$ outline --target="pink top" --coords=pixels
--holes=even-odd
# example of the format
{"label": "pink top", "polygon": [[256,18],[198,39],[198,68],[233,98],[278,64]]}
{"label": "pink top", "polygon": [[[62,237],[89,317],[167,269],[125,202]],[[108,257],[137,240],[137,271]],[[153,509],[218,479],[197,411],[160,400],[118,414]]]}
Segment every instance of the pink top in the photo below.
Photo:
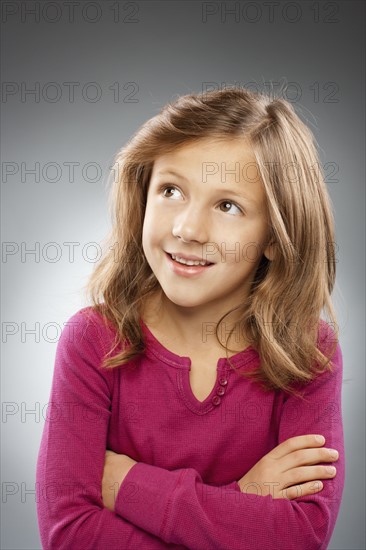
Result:
{"label": "pink top", "polygon": [[[50,399],[37,464],[37,507],[40,535],[44,549],[92,550],[186,548],[200,550],[305,550],[326,549],[336,522],[344,486],[345,466],[341,399],[342,379],[342,356],[339,344],[333,357],[334,371],[324,373],[305,388],[306,403],[281,391],[263,392],[258,385],[240,377],[222,357],[218,362],[216,383],[210,395],[200,403],[191,391],[189,379],[190,359],[170,352],[153,335],[141,319],[141,326],[146,337],[146,351],[134,361],[135,369],[116,368],[109,371],[100,369],[103,354],[109,351],[114,336],[113,327],[105,328],[99,315],[90,306],[80,310],[69,319],[58,342]],[[289,500],[241,492],[237,481],[274,447],[292,436],[317,433],[325,435],[325,446],[337,449],[339,453],[336,478],[323,480],[324,488],[316,494]],[[129,471],[118,491],[114,513],[104,507],[101,497],[101,482],[106,448],[129,456],[138,462]],[[241,370],[258,367],[259,359],[256,350],[250,347],[230,359]],[[323,321],[320,342],[333,333]]]}

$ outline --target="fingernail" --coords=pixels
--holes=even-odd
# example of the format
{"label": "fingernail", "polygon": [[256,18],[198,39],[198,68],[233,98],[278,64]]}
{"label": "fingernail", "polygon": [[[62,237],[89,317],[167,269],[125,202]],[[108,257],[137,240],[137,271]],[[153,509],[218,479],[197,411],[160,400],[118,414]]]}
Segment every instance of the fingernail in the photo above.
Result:
{"label": "fingernail", "polygon": [[335,473],[336,470],[335,467],[331,466],[327,466],[326,468],[329,473]]}
{"label": "fingernail", "polygon": [[321,443],[324,443],[325,442],[325,438],[321,435],[316,435],[316,440]]}
{"label": "fingernail", "polygon": [[335,450],[331,450],[330,453],[329,452],[331,458],[336,459],[337,459],[339,455],[338,453],[339,452]]}

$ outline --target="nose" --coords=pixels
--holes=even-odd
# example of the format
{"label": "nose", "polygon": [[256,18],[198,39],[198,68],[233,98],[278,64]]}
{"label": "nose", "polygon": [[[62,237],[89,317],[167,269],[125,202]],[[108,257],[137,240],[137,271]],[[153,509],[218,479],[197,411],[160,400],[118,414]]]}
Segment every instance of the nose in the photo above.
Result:
{"label": "nose", "polygon": [[207,242],[209,237],[207,229],[208,225],[206,216],[202,210],[195,205],[191,205],[191,207],[187,207],[175,217],[173,224],[172,234],[185,242],[195,241],[203,243]]}

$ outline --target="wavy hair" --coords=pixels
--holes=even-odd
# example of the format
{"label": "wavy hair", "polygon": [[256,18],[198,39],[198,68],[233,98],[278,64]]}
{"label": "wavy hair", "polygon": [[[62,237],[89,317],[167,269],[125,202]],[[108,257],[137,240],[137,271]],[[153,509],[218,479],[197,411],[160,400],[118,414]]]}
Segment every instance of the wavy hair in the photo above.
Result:
{"label": "wavy hair", "polygon": [[[104,243],[104,253],[91,274],[84,290],[94,309],[117,330],[114,346],[104,357],[102,368],[124,367],[145,350],[144,336],[139,322],[144,300],[161,288],[145,257],[142,246],[142,232],[148,187],[154,162],[159,156],[171,152],[180,146],[206,138],[219,139],[245,138],[251,143],[267,198],[271,238],[276,253],[271,261],[263,255],[256,271],[247,300],[223,315],[216,327],[216,339],[220,324],[228,314],[237,309],[244,332],[260,356],[260,364],[257,369],[237,372],[241,376],[248,377],[261,384],[263,390],[281,390],[295,394],[294,385],[307,383],[328,367],[332,370],[331,358],[338,341],[338,329],[331,297],[336,275],[335,260],[334,222],[330,200],[319,161],[315,139],[309,128],[299,117],[291,104],[282,98],[234,87],[218,91],[184,95],[166,104],[158,114],[144,123],[115,157],[114,177],[109,196],[112,228]],[[328,341],[335,345],[327,349],[320,340],[321,325],[333,328],[328,333]],[[328,316],[329,324],[321,319],[322,314]]]}

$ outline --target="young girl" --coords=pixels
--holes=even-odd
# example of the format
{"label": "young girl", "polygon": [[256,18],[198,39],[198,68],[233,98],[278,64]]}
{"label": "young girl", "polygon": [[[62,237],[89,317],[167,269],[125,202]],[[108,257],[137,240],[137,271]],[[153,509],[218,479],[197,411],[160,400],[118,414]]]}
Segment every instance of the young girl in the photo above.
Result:
{"label": "young girl", "polygon": [[44,549],[138,549],[185,548],[199,550],[304,550],[327,549],[341,504],[345,472],[341,398],[342,358],[331,295],[335,280],[334,231],[331,208],[312,134],[287,101],[235,88],[180,97],[143,125],[116,157],[117,176],[112,189],[113,223],[102,261],[97,265],[87,287],[93,303],[74,314],[66,324],[58,344],[50,400],[37,465],[37,500],[39,527]]}

